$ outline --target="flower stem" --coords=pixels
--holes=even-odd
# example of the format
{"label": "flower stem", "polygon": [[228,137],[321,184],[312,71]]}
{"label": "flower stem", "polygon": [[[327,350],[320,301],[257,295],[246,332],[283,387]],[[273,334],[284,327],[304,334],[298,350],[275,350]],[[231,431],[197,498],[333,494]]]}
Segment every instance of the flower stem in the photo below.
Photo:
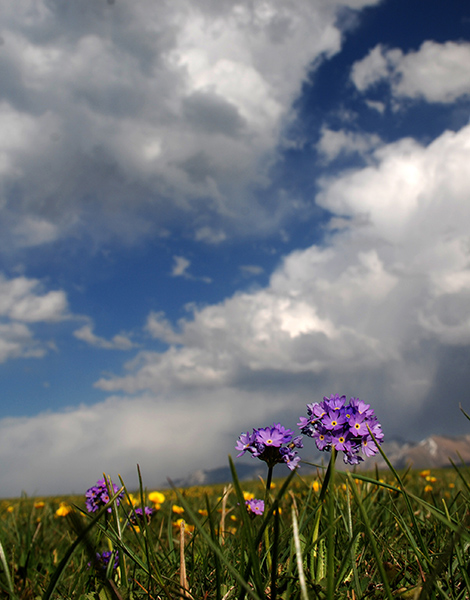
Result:
{"label": "flower stem", "polygon": [[265,504],[267,504],[269,493],[271,486],[273,470],[273,466],[269,466],[268,468],[268,472],[266,484]]}
{"label": "flower stem", "polygon": [[336,449],[332,448],[329,468],[330,470],[330,476],[328,484],[328,525],[327,548],[327,600],[334,600],[335,590],[335,558],[334,554],[335,546],[335,532],[334,528],[335,518],[335,493],[334,486],[336,453]]}

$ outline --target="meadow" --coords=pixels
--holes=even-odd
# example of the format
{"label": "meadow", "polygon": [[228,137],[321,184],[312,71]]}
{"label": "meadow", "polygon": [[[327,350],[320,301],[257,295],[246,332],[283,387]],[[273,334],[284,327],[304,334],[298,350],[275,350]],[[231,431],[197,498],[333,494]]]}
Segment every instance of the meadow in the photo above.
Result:
{"label": "meadow", "polygon": [[[397,472],[391,464],[386,472],[359,473],[354,465],[346,472],[335,469],[338,450],[329,446],[329,464],[309,475],[307,465],[292,469],[288,477],[276,479],[276,460],[264,458],[267,468],[265,480],[239,482],[235,459],[229,459],[233,481],[223,485],[147,490],[139,472],[140,489],[130,492],[123,481],[113,481],[107,476],[90,486],[81,497],[22,498],[0,501],[0,597],[18,600],[43,599],[111,600],[144,599],[252,599],[256,600],[297,599],[422,599],[427,598],[460,599],[470,598],[470,472],[466,465],[449,464],[448,469]],[[247,433],[239,437],[246,448],[253,438]],[[270,436],[272,442],[274,428],[266,428]]]}

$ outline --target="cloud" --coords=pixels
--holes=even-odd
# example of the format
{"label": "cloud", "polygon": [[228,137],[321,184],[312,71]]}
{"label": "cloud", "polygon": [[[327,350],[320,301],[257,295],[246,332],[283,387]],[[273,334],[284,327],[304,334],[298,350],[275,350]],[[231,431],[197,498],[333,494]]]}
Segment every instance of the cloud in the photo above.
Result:
{"label": "cloud", "polygon": [[0,421],[0,451],[5,468],[3,493],[17,494],[27,480],[31,492],[83,491],[105,471],[131,477],[137,461],[155,484],[195,469],[222,465],[240,432],[278,419],[293,427],[305,404],[335,391],[361,397],[373,404],[388,436],[398,434],[415,439],[432,432],[436,425],[436,412],[445,410],[441,433],[462,432],[458,408],[461,390],[468,388],[470,265],[468,228],[470,183],[468,179],[470,125],[456,132],[446,132],[425,146],[408,139],[374,149],[368,165],[323,180],[317,202],[345,222],[342,228],[327,232],[326,243],[289,253],[272,273],[268,286],[251,292],[239,292],[217,304],[193,309],[192,315],[173,326],[163,313],[150,313],[145,330],[168,345],[166,350],[141,349],[124,366],[122,373],[102,377],[95,386],[112,396],[105,402],[60,413]]}
{"label": "cloud", "polygon": [[260,393],[276,381],[279,390],[298,385],[299,398],[308,396],[307,388],[321,395],[319,388],[349,390],[373,399],[393,430],[401,408],[409,413],[409,424],[433,392],[439,353],[449,346],[470,344],[468,302],[470,283],[468,233],[470,188],[467,175],[470,141],[470,126],[456,133],[446,132],[426,147],[409,139],[377,148],[371,158],[374,164],[324,180],[317,202],[339,217],[347,219],[343,228],[330,234],[329,243],[289,254],[274,272],[267,288],[250,293],[238,293],[218,304],[194,310],[192,318],[179,321],[176,332],[161,313],[153,322],[156,335],[172,345],[164,352],[142,351],[126,365],[126,373],[100,379],[95,386],[109,392],[163,394],[169,390],[241,389],[248,386]]}
{"label": "cloud", "polygon": [[470,74],[466,66],[470,60],[470,44],[466,42],[457,42],[449,41],[442,44],[431,41],[424,41],[418,51],[411,51],[405,54],[399,48],[388,49],[380,44],[373,48],[365,58],[355,63],[352,69],[351,78],[357,89],[364,92],[383,80],[387,81],[391,86],[392,94],[397,98],[423,99],[429,102],[451,103],[462,97],[470,94]]}
{"label": "cloud", "polygon": [[365,156],[369,154],[371,150],[381,145],[382,141],[378,135],[361,133],[342,130],[335,131],[323,126],[321,133],[320,139],[317,145],[317,151],[322,155],[326,162],[330,162],[336,159],[339,155],[357,154]]}
{"label": "cloud", "polygon": [[183,277],[187,276],[187,270],[191,264],[189,260],[181,256],[173,256],[174,264],[172,269],[172,273],[171,273],[173,277],[177,277],[181,276]]}
{"label": "cloud", "polygon": [[262,267],[258,265],[241,265],[239,268],[243,275],[248,276],[254,276],[262,274],[264,271],[263,267]]}
{"label": "cloud", "polygon": [[200,281],[207,283],[211,283],[212,279],[208,277],[197,277],[189,273],[188,270],[191,264],[189,260],[184,257],[175,255],[173,258],[174,262],[171,275],[174,277],[182,277],[186,279]]}
{"label": "cloud", "polygon": [[36,279],[29,279],[23,276],[9,279],[0,273],[0,363],[13,358],[42,357],[53,347],[52,343],[43,343],[35,339],[32,326],[39,323],[56,323],[71,318],[65,293],[61,290],[44,292],[41,282]]}
{"label": "cloud", "polygon": [[97,336],[93,333],[93,325],[87,324],[72,333],[78,339],[92,346],[103,349],[122,350],[128,350],[135,347],[135,345],[126,334],[117,334],[110,340]]}
{"label": "cloud", "polygon": [[162,396],[157,400],[149,395],[138,398],[110,398],[105,402],[92,406],[82,406],[62,413],[42,414],[32,418],[8,418],[0,421],[0,455],[6,459],[2,473],[2,495],[6,497],[19,496],[23,489],[30,494],[84,493],[105,471],[117,481],[119,473],[131,490],[138,487],[136,464],[142,469],[145,486],[165,486],[167,476],[174,478],[187,476],[193,467],[216,467],[227,463],[228,452],[234,455],[233,429],[241,431],[247,425],[246,414],[257,421],[268,408],[277,409],[283,400],[225,389],[209,392]]}
{"label": "cloud", "polygon": [[42,294],[42,286],[38,279],[29,279],[25,277],[19,277],[12,279],[7,279],[0,273],[0,316],[19,321],[30,322],[54,322],[62,320],[68,317],[68,309],[66,296],[63,291],[52,291]]}
{"label": "cloud", "polygon": [[14,322],[12,323],[0,323],[0,364],[10,359],[17,358],[41,358],[46,352],[46,348],[36,340],[33,339],[33,335],[30,329],[23,323]]}
{"label": "cloud", "polygon": [[[165,4],[144,0],[129,3],[97,4],[89,0],[64,10],[60,3],[38,0],[32,14],[29,1],[19,0],[13,9],[7,0],[0,0],[4,26],[0,67],[4,75],[0,103],[0,171],[4,184],[0,196],[2,251],[37,246],[69,238],[102,241],[112,238],[126,244],[177,226],[188,230],[195,239],[215,244],[230,235],[276,229],[285,216],[285,203],[273,193],[269,205],[257,200],[255,189],[269,184],[269,169],[275,161],[285,122],[292,116],[292,105],[310,68],[340,50],[341,32],[336,24],[338,11],[346,5],[357,11],[377,0],[324,2],[309,0],[270,0],[261,4],[180,0]],[[204,211],[204,219],[193,218]]]}

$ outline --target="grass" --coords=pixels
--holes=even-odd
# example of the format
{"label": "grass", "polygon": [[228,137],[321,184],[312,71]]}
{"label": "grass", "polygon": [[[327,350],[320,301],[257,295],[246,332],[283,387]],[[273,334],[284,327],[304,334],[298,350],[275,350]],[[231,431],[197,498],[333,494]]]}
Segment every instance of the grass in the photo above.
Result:
{"label": "grass", "polygon": [[[240,483],[232,462],[233,481],[227,485],[164,490],[164,500],[149,522],[136,516],[136,506],[154,506],[143,484],[132,496],[122,482],[120,503],[110,499],[111,512],[86,513],[83,497],[53,498],[24,498],[0,502],[0,597],[15,599],[170,599],[183,598],[227,600],[232,599],[361,599],[425,598],[462,599],[470,597],[469,521],[470,479],[467,466],[455,466],[430,473],[413,471],[362,474],[334,472],[302,477],[302,468],[283,481],[275,479],[267,496],[264,515],[251,518],[245,507],[246,494],[264,499],[266,491],[263,482]],[[107,568],[93,562],[97,553],[110,552],[112,556]]]}

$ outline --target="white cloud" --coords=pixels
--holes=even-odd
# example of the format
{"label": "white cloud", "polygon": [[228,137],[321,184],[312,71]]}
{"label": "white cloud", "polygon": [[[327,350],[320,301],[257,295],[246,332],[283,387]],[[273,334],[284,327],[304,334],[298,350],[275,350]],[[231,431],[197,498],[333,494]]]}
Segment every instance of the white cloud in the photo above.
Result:
{"label": "white cloud", "polygon": [[136,464],[140,466],[146,486],[165,486],[167,477],[177,478],[189,475],[192,469],[217,467],[227,463],[227,454],[235,454],[233,432],[250,426],[251,419],[259,420],[267,409],[277,410],[284,399],[272,397],[268,399],[256,394],[225,389],[199,394],[192,392],[175,396],[161,396],[158,400],[148,395],[138,399],[124,398],[110,398],[105,402],[90,407],[82,406],[62,413],[41,415],[31,418],[11,418],[0,420],[0,454],[3,460],[2,481],[2,493],[5,497],[19,496],[23,489],[32,494],[84,493],[106,472],[117,482],[119,473],[131,490],[138,486]]}
{"label": "white cloud", "polygon": [[[405,406],[412,392],[413,404],[408,411],[417,411],[432,389],[437,366],[435,349],[441,344],[467,344],[469,327],[467,304],[470,284],[468,223],[470,219],[469,188],[467,167],[470,157],[470,126],[456,133],[447,132],[425,147],[408,139],[377,149],[374,156],[375,164],[325,181],[317,202],[337,215],[349,217],[349,225],[331,235],[329,245],[291,253],[273,274],[268,288],[249,293],[239,293],[219,304],[194,310],[193,318],[179,321],[177,334],[161,313],[155,321],[156,336],[174,345],[163,353],[143,351],[126,365],[126,374],[101,379],[96,385],[105,391],[135,394],[151,392],[158,395],[167,391],[224,387],[243,388],[247,381],[257,381],[259,391],[274,377],[284,376],[286,389],[292,384],[291,376],[307,376],[310,386],[315,378],[329,389],[350,389],[352,379],[358,383],[359,389],[372,394],[380,412],[392,423],[400,406]],[[388,384],[377,399],[373,389],[379,378]],[[431,338],[437,346],[426,347]],[[460,307],[452,312],[448,306]]]}
{"label": "white cloud", "polygon": [[173,327],[161,312],[149,315],[147,332],[170,345],[166,351],[139,351],[120,374],[104,377],[95,384],[103,391],[126,394],[94,406],[76,408],[67,413],[1,421],[0,452],[5,466],[4,489],[16,495],[27,480],[32,490],[55,491],[63,480],[63,491],[68,491],[73,480],[77,492],[92,484],[104,471],[129,475],[138,461],[156,483],[185,474],[196,468],[222,465],[240,432],[281,418],[294,425],[305,404],[335,391],[362,397],[373,404],[387,434],[415,435],[418,423],[420,436],[431,423],[423,406],[443,406],[441,380],[446,384],[445,410],[458,412],[459,397],[454,397],[448,368],[455,350],[469,347],[470,250],[468,228],[470,217],[468,169],[470,146],[470,125],[457,132],[446,132],[426,147],[407,139],[375,150],[374,165],[341,174],[324,182],[318,201],[336,215],[349,217],[349,225],[330,234],[326,244],[290,253],[273,273],[268,286],[260,290],[236,294],[222,302],[194,310],[192,316]]}
{"label": "white cloud", "polygon": [[241,265],[239,268],[244,275],[250,276],[254,276],[262,274],[264,271],[263,267],[259,265]]}
{"label": "white cloud", "polygon": [[0,364],[10,359],[17,358],[28,358],[32,357],[37,358],[44,356],[46,349],[34,339],[31,331],[24,323],[12,322],[8,323],[0,323]]}
{"label": "white cloud", "polygon": [[357,89],[363,92],[382,80],[386,80],[390,83],[393,95],[397,97],[423,99],[429,102],[451,103],[462,97],[470,94],[470,74],[467,66],[470,60],[470,44],[466,42],[455,42],[451,41],[441,44],[431,41],[425,41],[417,51],[411,51],[406,54],[399,49],[387,49],[381,45],[374,47],[364,59],[355,63],[352,68],[351,77]]}
{"label": "white cloud", "polygon": [[381,43],[369,51],[368,55],[363,59],[354,63],[351,73],[351,78],[357,89],[361,91],[364,91],[389,75],[390,69],[389,62],[391,58]]}
{"label": "white cloud", "polygon": [[62,290],[43,292],[43,287],[37,279],[29,279],[23,276],[9,279],[0,274],[0,363],[13,358],[42,357],[53,346],[38,341],[34,337],[31,325],[42,322],[49,323],[59,322],[70,317],[66,295]]}
{"label": "white cloud", "polygon": [[53,322],[62,320],[68,317],[68,309],[66,296],[63,291],[52,291],[42,294],[42,287],[39,281],[35,279],[29,279],[25,277],[19,277],[12,279],[7,279],[0,273],[0,316],[6,317],[13,320],[28,322]]}
{"label": "white cloud", "polygon": [[[1,65],[4,74],[0,110],[0,172],[5,183],[0,193],[2,250],[38,245],[82,234],[100,239],[116,236],[129,243],[183,220],[198,240],[217,243],[236,231],[241,234],[257,228],[274,229],[285,216],[285,203],[273,194],[269,207],[257,201],[252,188],[267,184],[285,124],[308,70],[324,56],[331,56],[340,50],[341,34],[336,25],[338,9],[347,4],[357,10],[377,0],[324,2],[320,0],[269,0],[263,3],[178,0],[168,3],[140,0],[129,3],[99,4],[87,1],[64,11],[54,2],[20,0],[13,7],[8,0],[0,0],[3,23]],[[205,222],[193,219],[203,203]]]}
{"label": "white cloud", "polygon": [[189,260],[184,257],[180,256],[173,256],[174,264],[172,269],[172,273],[171,273],[173,277],[188,277],[187,270],[191,264]]}
{"label": "white cloud", "polygon": [[126,334],[117,334],[110,340],[95,335],[93,331],[93,325],[87,324],[72,333],[78,339],[92,346],[103,349],[128,350],[136,346],[135,345]]}
{"label": "white cloud", "polygon": [[342,130],[335,131],[323,126],[321,132],[321,136],[317,146],[317,150],[324,158],[328,162],[332,161],[342,154],[353,154],[366,155],[382,144],[380,137],[374,134],[367,134]]}
{"label": "white cloud", "polygon": [[184,257],[175,255],[173,258],[174,262],[171,275],[174,277],[182,277],[186,279],[197,281],[202,281],[208,284],[212,282],[212,278],[205,276],[197,277],[188,272],[191,262]]}

